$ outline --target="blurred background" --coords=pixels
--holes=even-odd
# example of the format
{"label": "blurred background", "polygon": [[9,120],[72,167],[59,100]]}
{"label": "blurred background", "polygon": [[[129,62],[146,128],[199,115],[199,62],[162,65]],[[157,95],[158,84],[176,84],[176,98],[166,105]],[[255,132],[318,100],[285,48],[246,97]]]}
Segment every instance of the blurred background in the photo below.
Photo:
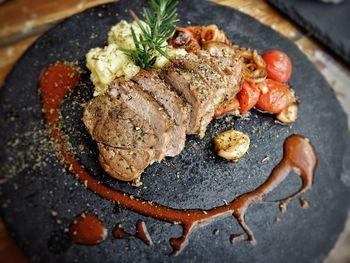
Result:
{"label": "blurred background", "polygon": [[[234,8],[253,17],[277,31],[295,43],[308,57],[321,72],[334,90],[341,104],[348,115],[348,121],[350,118],[350,1],[344,0],[246,0],[212,0],[214,2]],[[46,31],[67,17],[91,7],[104,3],[113,2],[108,0],[59,0],[55,1],[43,0],[0,0],[0,87],[2,86],[8,73],[16,62],[30,45]],[[0,262],[27,262],[12,240],[8,235],[5,227],[0,219]],[[328,256],[325,262],[350,262],[350,215],[344,231],[340,236],[334,248]]]}

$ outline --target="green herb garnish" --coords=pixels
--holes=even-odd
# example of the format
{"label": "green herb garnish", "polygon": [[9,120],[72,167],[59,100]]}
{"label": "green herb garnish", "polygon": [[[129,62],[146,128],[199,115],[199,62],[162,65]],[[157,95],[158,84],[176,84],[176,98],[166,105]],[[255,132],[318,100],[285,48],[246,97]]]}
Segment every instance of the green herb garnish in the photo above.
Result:
{"label": "green herb garnish", "polygon": [[148,0],[151,9],[143,8],[143,23],[134,15],[136,21],[141,30],[141,34],[137,36],[133,28],[131,28],[132,37],[135,44],[135,49],[121,49],[125,54],[131,57],[135,64],[143,68],[148,68],[153,66],[157,58],[157,54],[161,54],[168,59],[171,57],[163,50],[166,46],[167,41],[174,33],[176,29],[175,21],[177,23],[177,8],[178,2],[171,0]]}

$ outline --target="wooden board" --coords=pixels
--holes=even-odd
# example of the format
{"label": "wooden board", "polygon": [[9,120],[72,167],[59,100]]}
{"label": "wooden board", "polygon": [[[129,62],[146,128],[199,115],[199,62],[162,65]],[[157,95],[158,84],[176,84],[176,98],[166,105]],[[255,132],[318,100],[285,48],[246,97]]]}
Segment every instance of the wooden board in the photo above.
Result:
{"label": "wooden board", "polygon": [[93,6],[104,3],[111,2],[110,0],[94,0],[86,1],[82,0],[58,1],[27,0],[14,0],[12,1],[8,1],[2,4],[0,8],[1,25],[0,32],[0,45],[4,45],[4,43],[10,43],[22,37],[33,34],[33,32],[41,32],[61,20],[67,17]]}

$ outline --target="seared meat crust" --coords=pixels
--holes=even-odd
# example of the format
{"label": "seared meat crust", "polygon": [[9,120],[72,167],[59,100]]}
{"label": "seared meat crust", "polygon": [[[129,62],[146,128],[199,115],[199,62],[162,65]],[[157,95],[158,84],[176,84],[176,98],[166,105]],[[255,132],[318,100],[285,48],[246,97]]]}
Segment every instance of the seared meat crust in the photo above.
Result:
{"label": "seared meat crust", "polygon": [[181,152],[185,144],[186,134],[196,134],[203,138],[207,127],[214,115],[215,110],[223,103],[232,99],[239,92],[242,79],[242,62],[233,49],[225,44],[211,43],[206,45],[196,54],[189,54],[185,57],[175,58],[176,63],[168,66],[159,71],[153,70],[142,70],[131,80],[119,78],[112,83],[107,94],[93,99],[86,105],[83,120],[88,131],[98,144],[100,155],[99,160],[104,170],[113,177],[125,181],[138,181],[144,169],[155,161],[159,162],[166,156],[176,156]]}

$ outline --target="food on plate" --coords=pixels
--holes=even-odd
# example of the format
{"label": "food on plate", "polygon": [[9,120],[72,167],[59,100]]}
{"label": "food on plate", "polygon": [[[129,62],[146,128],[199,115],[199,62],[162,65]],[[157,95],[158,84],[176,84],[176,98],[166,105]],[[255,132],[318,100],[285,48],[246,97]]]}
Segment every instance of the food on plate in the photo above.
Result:
{"label": "food on plate", "polygon": [[[207,26],[183,27],[176,29],[174,36],[168,41],[174,48],[184,48],[187,52],[196,54],[201,52],[200,50],[206,46],[212,56],[220,55],[224,55],[226,49],[221,50],[217,48],[217,44],[231,46],[235,51],[236,55],[240,57],[243,63],[243,80],[241,90],[238,95],[217,109],[214,117],[218,117],[224,114],[231,113],[236,114],[238,110],[241,115],[245,114],[256,105],[259,99],[256,99],[268,92],[268,86],[272,85],[269,81],[276,80],[275,86],[279,84],[285,84],[290,78],[292,70],[292,64],[290,58],[284,52],[276,50],[269,51],[260,56],[256,50],[251,50],[233,45],[228,39],[224,32],[214,25]],[[272,114],[278,114],[296,101],[293,91],[288,87],[283,93],[294,99],[288,100],[289,104],[283,103],[277,100],[270,100],[268,105],[273,111],[261,109]],[[236,103],[238,98],[239,104],[239,108]],[[213,45],[213,49],[209,48]],[[284,106],[281,110],[280,106]]]}
{"label": "food on plate", "polygon": [[279,82],[275,81],[271,79],[266,79],[266,90],[262,91],[256,105],[259,109],[267,112],[277,114],[288,107],[296,102],[296,99],[292,91],[285,85]]}
{"label": "food on plate", "polygon": [[214,140],[215,149],[218,155],[223,158],[232,161],[236,161],[240,158],[244,156],[244,154],[248,151],[250,144],[250,139],[248,135],[242,132],[234,130],[227,130],[215,136]]}
{"label": "food on plate", "polygon": [[240,106],[239,110],[240,114],[244,114],[254,107],[257,103],[259,99],[261,91],[260,90],[255,84],[247,81],[243,81],[240,92],[237,94],[237,98]]}
{"label": "food on plate", "polygon": [[278,120],[283,123],[292,123],[296,121],[298,113],[298,108],[297,104],[294,103],[289,106],[276,115],[277,120]]}
{"label": "food on plate", "polygon": [[[242,75],[241,62],[232,49],[229,57],[216,57],[211,60],[211,54],[203,48],[200,53],[201,57],[194,54],[188,54],[183,57],[176,57],[177,63],[169,64],[160,70],[150,69],[142,70],[130,80],[123,78],[116,78],[108,89],[106,94],[92,99],[86,106],[83,120],[89,132],[99,145],[101,163],[108,173],[119,180],[137,180],[145,168],[152,163],[161,161],[164,157],[178,155],[184,147],[186,134],[196,134],[203,138],[206,128],[213,117],[216,108],[220,106],[223,101],[232,99],[239,92]],[[232,67],[231,74],[228,74],[216,64],[220,61],[227,63],[226,69]]]}
{"label": "food on plate", "polygon": [[[275,51],[260,56],[256,50],[250,50],[232,44],[224,32],[215,25],[186,27],[176,27],[175,23],[177,19],[176,2],[164,1],[150,2],[152,10],[144,9],[142,21],[132,11],[133,23],[122,21],[113,27],[108,34],[108,47],[91,49],[86,56],[87,66],[91,71],[91,79],[95,86],[94,98],[86,104],[83,120],[89,133],[98,144],[100,154],[99,159],[102,166],[107,173],[120,180],[138,182],[144,169],[154,162],[159,162],[165,158],[178,155],[184,148],[187,134],[197,135],[202,138],[205,134],[208,125],[212,119],[227,114],[243,115],[254,107],[272,114],[277,114],[279,121],[289,123],[297,119],[297,101],[293,91],[283,81],[290,77],[291,65],[289,58]],[[238,160],[249,148],[249,137],[236,131],[226,131],[214,140],[219,155],[230,160]],[[282,57],[285,67],[278,65],[276,58]]]}
{"label": "food on plate", "polygon": [[[126,79],[130,79],[140,71],[141,67],[136,64],[131,57],[126,54],[123,49],[135,49],[135,44],[132,36],[131,29],[133,29],[136,36],[140,36],[141,32],[139,24],[135,21],[133,23],[129,23],[123,20],[111,28],[108,34],[108,45],[103,48],[98,47],[90,50],[86,55],[87,68],[91,71],[91,79],[95,87],[94,94],[96,96],[102,95],[107,91],[108,87],[115,78],[120,77],[125,77]],[[176,49],[167,44],[165,40],[163,49],[171,56],[181,55],[185,55],[186,51],[183,49]],[[154,68],[161,68],[168,63],[168,59],[160,54],[156,54],[154,64]],[[142,25],[147,26],[144,22],[140,22]]]}
{"label": "food on plate", "polygon": [[238,115],[240,114],[240,103],[237,98],[238,97],[234,97],[232,100],[225,102],[224,102],[216,109],[214,114],[214,118],[217,118],[225,114],[229,114]]}
{"label": "food on plate", "polygon": [[290,59],[287,54],[281,51],[277,50],[273,50],[265,53],[262,57],[266,64],[267,73],[267,77],[274,80],[284,83],[288,82],[291,76],[292,72],[292,64]]}
{"label": "food on plate", "polygon": [[107,89],[109,85],[116,77],[125,76],[128,78],[130,78],[136,74],[141,69],[133,63],[131,59],[120,50],[116,44],[113,43],[103,48],[95,48],[90,50],[86,56],[87,66],[91,72],[91,79],[95,87],[94,95],[96,96],[104,94]]}
{"label": "food on plate", "polygon": [[177,27],[174,36],[167,41],[175,48],[184,48],[188,52],[194,53],[200,49],[204,44],[212,42],[217,42],[225,44],[230,45],[231,43],[225,34],[223,30],[221,30],[215,25],[210,25],[206,26],[182,27]]}
{"label": "food on plate", "polygon": [[136,64],[142,68],[147,68],[154,67],[156,59],[161,55],[168,59],[172,59],[165,49],[167,46],[167,41],[174,33],[176,28],[177,14],[177,1],[165,0],[156,1],[150,0],[149,3],[151,7],[151,10],[144,8],[143,11],[143,20],[142,22],[132,10],[130,13],[140,28],[141,33],[138,37],[132,26],[131,29],[132,38],[136,48],[122,49],[124,53],[128,55]]}

